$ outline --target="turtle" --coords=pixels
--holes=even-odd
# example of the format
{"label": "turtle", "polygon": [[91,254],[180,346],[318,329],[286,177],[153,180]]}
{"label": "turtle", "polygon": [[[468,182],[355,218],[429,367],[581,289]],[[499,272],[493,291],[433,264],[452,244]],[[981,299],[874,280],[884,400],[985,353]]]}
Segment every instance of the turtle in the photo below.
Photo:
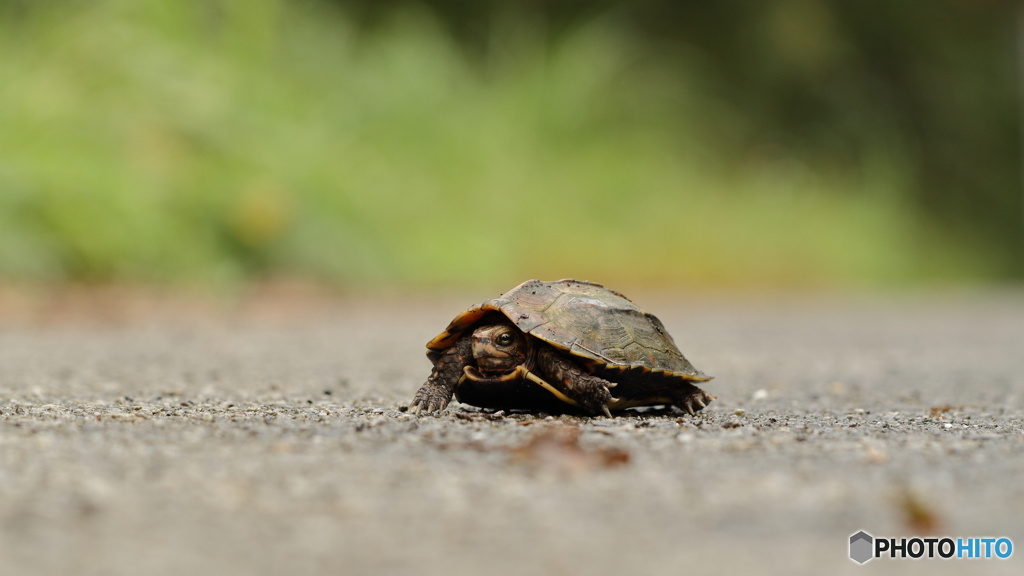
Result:
{"label": "turtle", "polygon": [[460,402],[484,408],[585,413],[611,416],[611,411],[640,406],[675,405],[692,415],[716,399],[693,384],[712,379],[697,369],[683,356],[659,319],[640,308],[622,294],[595,283],[570,279],[547,282],[534,279],[524,282],[495,299],[488,300],[457,315],[444,331],[427,343],[427,355],[434,368],[407,408],[410,413],[443,411],[454,397]]}

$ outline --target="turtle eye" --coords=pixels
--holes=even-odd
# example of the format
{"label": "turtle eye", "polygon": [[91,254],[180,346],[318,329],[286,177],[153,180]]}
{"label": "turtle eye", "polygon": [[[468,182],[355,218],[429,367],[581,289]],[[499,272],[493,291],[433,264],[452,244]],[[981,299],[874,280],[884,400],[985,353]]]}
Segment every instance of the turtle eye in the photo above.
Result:
{"label": "turtle eye", "polygon": [[507,332],[500,334],[497,338],[497,343],[502,346],[507,346],[513,343],[514,337],[512,333]]}

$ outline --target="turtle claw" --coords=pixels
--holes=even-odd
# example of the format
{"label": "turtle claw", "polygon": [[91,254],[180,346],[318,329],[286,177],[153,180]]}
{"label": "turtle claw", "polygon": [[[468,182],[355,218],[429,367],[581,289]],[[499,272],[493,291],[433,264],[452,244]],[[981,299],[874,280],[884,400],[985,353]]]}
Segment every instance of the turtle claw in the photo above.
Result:
{"label": "turtle claw", "polygon": [[604,395],[607,399],[604,403],[600,405],[601,410],[607,417],[611,418],[612,416],[609,407],[607,403],[615,400],[615,398],[611,396],[609,389],[617,385],[616,383],[610,382],[602,387],[605,394]]}

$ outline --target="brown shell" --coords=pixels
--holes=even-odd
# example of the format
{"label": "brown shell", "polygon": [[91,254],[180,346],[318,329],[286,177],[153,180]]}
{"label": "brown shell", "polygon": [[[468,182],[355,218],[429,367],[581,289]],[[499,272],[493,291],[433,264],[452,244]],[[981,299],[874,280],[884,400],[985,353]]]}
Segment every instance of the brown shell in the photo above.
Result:
{"label": "brown shell", "polygon": [[585,360],[593,368],[601,372],[621,372],[639,376],[653,373],[659,376],[697,382],[710,380],[682,355],[660,320],[638,307],[624,296],[595,283],[565,279],[553,282],[529,280],[497,298],[479,304],[457,316],[444,331],[427,344],[428,355],[433,361],[487,314],[497,312],[503,314],[522,331]]}

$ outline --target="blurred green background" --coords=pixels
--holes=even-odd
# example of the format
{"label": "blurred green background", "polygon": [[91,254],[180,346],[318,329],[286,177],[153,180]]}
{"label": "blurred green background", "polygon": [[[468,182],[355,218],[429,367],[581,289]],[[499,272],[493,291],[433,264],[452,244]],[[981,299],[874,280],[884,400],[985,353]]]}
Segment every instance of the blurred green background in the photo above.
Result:
{"label": "blurred green background", "polygon": [[343,286],[441,286],[455,283],[514,284],[526,278],[582,277],[613,284],[707,287],[885,286],[1018,280],[1024,275],[1024,200],[1021,170],[1021,81],[1024,14],[1015,2],[995,0],[725,0],[718,2],[651,0],[434,0],[429,2],[296,0],[0,0],[0,281],[132,282],[214,286],[279,277],[305,278]]}

